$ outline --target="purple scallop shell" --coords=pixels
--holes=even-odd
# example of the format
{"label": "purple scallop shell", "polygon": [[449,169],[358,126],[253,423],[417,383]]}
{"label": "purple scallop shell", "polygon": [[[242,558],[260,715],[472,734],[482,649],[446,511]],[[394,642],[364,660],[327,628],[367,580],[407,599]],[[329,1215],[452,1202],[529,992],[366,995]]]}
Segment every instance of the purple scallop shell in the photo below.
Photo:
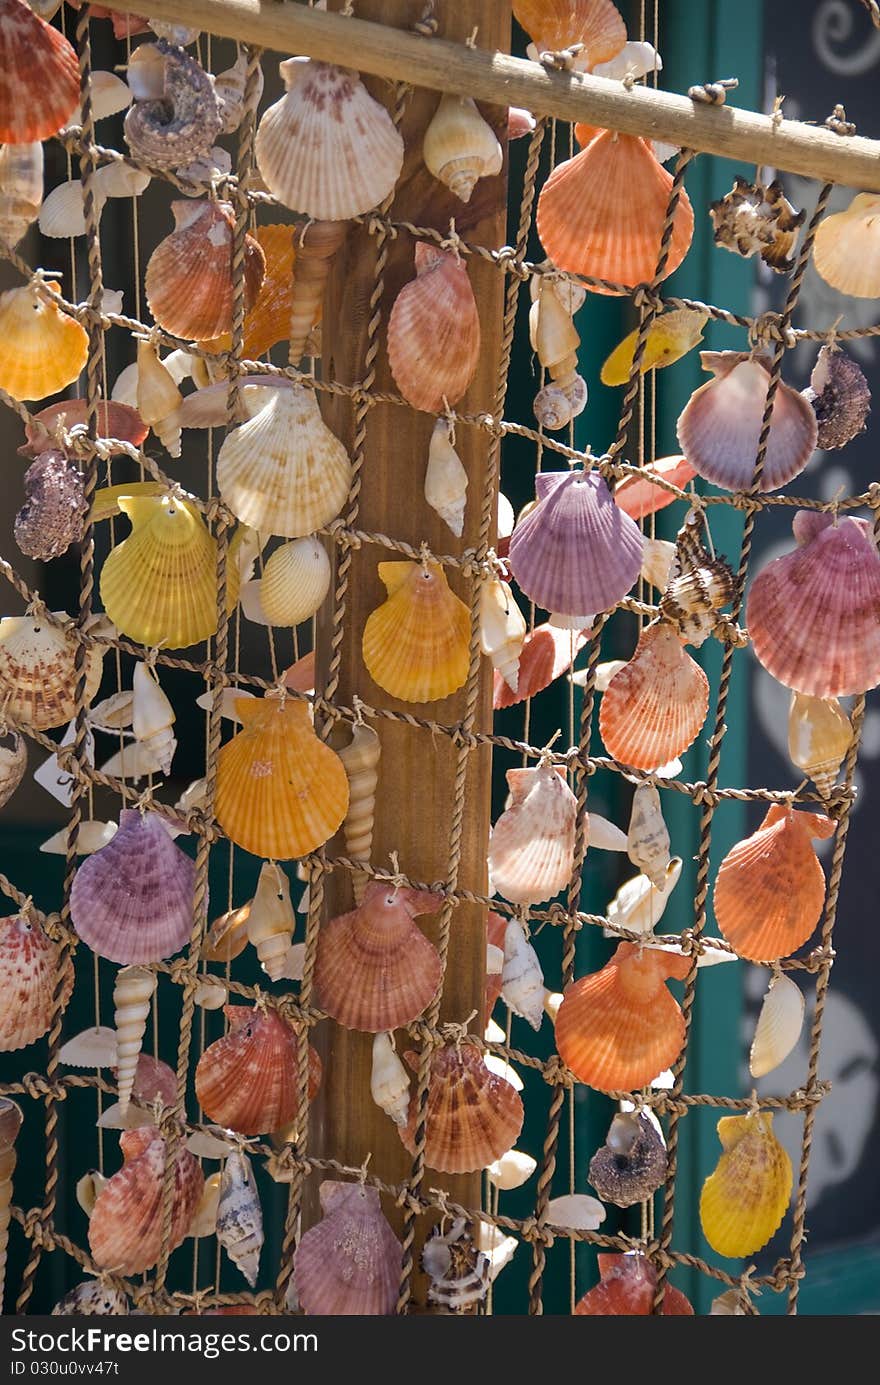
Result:
{"label": "purple scallop shell", "polygon": [[560,615],[586,617],[613,607],[630,589],[640,574],[644,539],[636,523],[615,504],[608,487],[598,472],[541,473],[536,477],[537,505],[517,524],[510,541],[509,566],[522,592],[539,606]]}
{"label": "purple scallop shell", "polygon": [[835,524],[831,516],[799,511],[793,525],[800,547],[768,564],[755,578],[748,597],[746,619],[755,655],[768,672],[786,687],[813,696],[825,698],[861,693],[880,684],[880,561],[868,521],[846,517]]}
{"label": "purple scallop shell", "polygon": [[307,1315],[388,1315],[393,1313],[397,1298],[403,1248],[382,1213],[378,1191],[373,1188],[326,1179],[318,1190],[324,1218],[304,1233],[294,1256],[294,1275],[299,1304]]}
{"label": "purple scallop shell", "polygon": [[157,814],[125,808],[120,814],[120,826],[114,838],[79,867],[73,882],[70,899],[71,917],[79,937],[98,955],[121,964],[143,964],[167,959],[179,951],[189,940],[193,926],[192,911],[196,865],[174,843]]}

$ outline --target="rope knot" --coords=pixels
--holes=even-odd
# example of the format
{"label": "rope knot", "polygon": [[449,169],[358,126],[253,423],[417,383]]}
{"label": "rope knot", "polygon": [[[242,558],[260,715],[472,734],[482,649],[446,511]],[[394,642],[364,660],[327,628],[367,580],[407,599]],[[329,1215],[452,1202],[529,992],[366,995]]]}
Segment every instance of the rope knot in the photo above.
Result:
{"label": "rope knot", "polygon": [[551,71],[572,71],[575,59],[583,51],[584,45],[580,43],[574,43],[566,48],[554,51],[548,50],[540,53],[539,58],[541,65]]}
{"label": "rope knot", "polygon": [[784,343],[788,350],[797,345],[797,337],[783,313],[769,310],[754,319],[749,328],[748,334],[749,342],[753,349],[765,347],[772,341]]}
{"label": "rope knot", "polygon": [[552,1055],[543,1066],[542,1075],[545,1081],[552,1086],[558,1086],[573,1087],[574,1083],[573,1075],[558,1055]]}
{"label": "rope knot", "polygon": [[656,287],[648,283],[642,283],[634,287],[631,297],[634,306],[639,309],[652,309],[656,312],[662,311],[664,304],[661,294]]}

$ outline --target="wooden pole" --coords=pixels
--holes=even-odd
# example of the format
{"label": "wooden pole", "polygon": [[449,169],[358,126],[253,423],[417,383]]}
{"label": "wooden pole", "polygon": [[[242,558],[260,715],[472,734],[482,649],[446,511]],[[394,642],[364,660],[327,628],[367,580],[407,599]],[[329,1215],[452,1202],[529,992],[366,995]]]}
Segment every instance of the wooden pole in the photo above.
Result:
{"label": "wooden pole", "polygon": [[[460,25],[444,22],[442,40],[388,29],[388,16],[400,7],[358,3],[358,16],[369,15],[383,23],[327,13],[276,0],[186,0],[151,0],[151,16],[168,20],[180,20],[219,35],[266,46],[287,54],[302,54],[355,67],[362,73],[410,82],[419,87],[470,95],[480,101],[524,107],[535,114],[597,125],[731,159],[875,192],[880,190],[880,142],[857,137],[843,137],[823,128],[737,109],[694,104],[686,97],[637,85],[628,92],[621,83],[584,74],[553,72],[495,49],[485,36],[494,28],[494,16],[485,20],[476,49],[461,42],[467,36]],[[144,0],[116,0],[118,9],[135,11]],[[505,0],[487,2],[484,9],[507,11]],[[400,22],[412,23],[414,6]],[[707,81],[730,74],[706,73]],[[469,9],[463,2],[453,9]]]}

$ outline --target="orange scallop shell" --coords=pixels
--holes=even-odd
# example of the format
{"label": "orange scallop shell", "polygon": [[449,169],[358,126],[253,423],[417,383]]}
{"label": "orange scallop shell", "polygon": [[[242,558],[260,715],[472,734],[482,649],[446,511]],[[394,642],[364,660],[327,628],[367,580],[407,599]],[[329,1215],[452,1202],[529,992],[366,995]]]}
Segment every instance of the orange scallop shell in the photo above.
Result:
{"label": "orange scallop shell", "polygon": [[73,116],[79,102],[79,68],[75,52],[66,38],[36,14],[21,0],[0,0],[0,141],[15,144],[32,143],[46,139],[58,132]]}
{"label": "orange scallop shell", "polygon": [[526,635],[519,659],[517,690],[513,691],[500,672],[495,671],[493,687],[493,709],[497,710],[513,706],[542,691],[571,667],[577,654],[589,638],[590,630],[566,630],[548,623],[537,626]]}
{"label": "orange scallop shell", "polygon": [[[51,941],[37,922],[30,921],[22,915],[14,915],[0,920],[0,1052],[15,1051],[34,1042],[47,1032],[52,1020],[54,991],[61,954],[58,945]],[[67,965],[65,990],[62,995],[62,1008],[66,1005],[72,986],[72,975]]]}
{"label": "orange scallop shell", "polygon": [[825,876],[810,839],[833,836],[835,823],[822,814],[797,811],[782,804],[771,805],[758,831],[733,847],[720,866],[713,895],[714,911],[722,934],[740,956],[752,961],[772,961],[790,955],[810,937],[820,918],[825,896]]}
{"label": "orange scallop shell", "polygon": [[[175,221],[175,229],[159,243],[148,261],[145,278],[146,297],[155,321],[168,332],[187,340],[211,340],[232,329],[233,287],[232,265],[234,218],[231,207],[224,202],[185,200],[173,201],[171,208]],[[245,308],[251,308],[256,301],[265,272],[265,255],[258,242],[248,235],[245,244]]]}
{"label": "orange scallop shell", "polygon": [[643,631],[632,659],[613,677],[602,699],[599,722],[601,736],[609,756],[636,768],[651,770],[666,764],[684,752],[696,738],[704,722],[708,707],[708,681],[704,672],[686,652],[674,628],[665,622],[648,627]]}
{"label": "orange scallop shell", "polygon": [[[657,1283],[657,1271],[650,1260],[638,1253],[598,1253],[597,1260],[601,1281],[580,1299],[574,1310],[574,1315],[616,1315],[620,1316],[651,1315]],[[672,1285],[667,1284],[661,1314],[666,1315],[693,1315],[694,1310],[686,1296]]]}
{"label": "orange scallop shell", "polygon": [[[119,1139],[124,1161],[123,1167],[112,1176],[99,1194],[89,1222],[88,1239],[96,1267],[125,1275],[141,1274],[157,1263],[162,1243],[165,1140],[154,1125],[123,1132]],[[177,1147],[170,1242],[172,1250],[181,1244],[186,1236],[198,1206],[204,1183],[199,1163],[185,1148]]]}
{"label": "orange scallop shell", "polygon": [[388,356],[393,377],[404,399],[417,409],[438,413],[448,404],[453,406],[465,394],[477,368],[481,335],[477,305],[464,263],[454,255],[424,242],[418,242],[415,249],[416,278],[404,286],[394,303],[388,323]]}
{"label": "orange scallop shell", "polygon": [[613,491],[614,502],[636,521],[667,507],[677,499],[673,493],[653,484],[650,479],[653,474],[683,489],[696,476],[695,470],[684,456],[675,455],[659,459],[640,468],[640,474],[627,476],[616,484]]}
{"label": "orange scallop shell", "polygon": [[[207,1116],[225,1128],[250,1136],[276,1131],[296,1118],[299,1103],[298,1042],[296,1035],[274,1009],[228,1005],[224,1010],[230,1025],[229,1032],[206,1049],[199,1060],[195,1076],[196,1097]],[[316,1094],[321,1082],[321,1063],[317,1052],[309,1046],[309,1100]]]}
{"label": "orange scallop shell", "polygon": [[[509,1082],[489,1070],[475,1045],[465,1042],[435,1050],[430,1061],[430,1076],[427,1105],[425,1159],[429,1167],[442,1172],[457,1173],[481,1170],[512,1148],[522,1128],[524,1113],[520,1096]],[[419,1117],[417,1091],[411,1098],[407,1125],[399,1129],[400,1138],[411,1154],[415,1149],[415,1134]]]}
{"label": "orange scallop shell", "polygon": [[[255,301],[245,316],[242,356],[253,361],[268,352],[272,346],[289,338],[293,297],[293,280],[296,255],[294,241],[296,228],[290,225],[271,224],[257,227],[253,235],[265,256],[265,275]],[[231,346],[231,335],[226,333],[212,341],[203,342],[206,349],[217,351],[229,350]]]}
{"label": "orange scallop shell", "polygon": [[584,51],[578,55],[578,67],[587,70],[616,56],[627,41],[627,31],[624,21],[612,0],[514,0],[513,11],[517,20],[535,43],[539,51],[558,51],[576,43],[582,44]]}

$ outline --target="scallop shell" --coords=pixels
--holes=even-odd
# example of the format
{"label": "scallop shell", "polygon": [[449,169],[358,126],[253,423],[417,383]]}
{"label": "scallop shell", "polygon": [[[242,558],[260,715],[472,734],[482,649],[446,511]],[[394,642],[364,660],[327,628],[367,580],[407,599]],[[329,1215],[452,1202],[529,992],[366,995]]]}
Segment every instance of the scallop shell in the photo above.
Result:
{"label": "scallop shell", "polygon": [[[148,304],[156,322],[168,332],[188,340],[211,340],[231,330],[233,307],[233,274],[232,267],[234,216],[229,203],[188,199],[172,202],[175,230],[162,240],[151,255],[146,269],[145,287]],[[245,243],[245,305],[249,310],[256,302],[265,272],[265,258],[262,248],[253,237],[247,236]]]}
{"label": "scallop shell", "polygon": [[670,978],[684,979],[689,969],[690,959],[621,942],[610,960],[601,970],[567,986],[556,1020],[556,1043],[561,1058],[580,1081],[600,1091],[633,1090],[648,1085],[659,1072],[675,1063],[685,1040],[685,1025],[681,1009],[664,984]]}
{"label": "scallop shell", "polygon": [[634,522],[615,505],[605,482],[597,472],[540,473],[536,478],[537,504],[525,517],[521,516],[511,538],[509,556],[511,571],[522,591],[538,605],[558,614],[588,618],[615,605],[630,589],[640,573],[644,539]]}
{"label": "scallop shell", "polygon": [[261,1250],[264,1242],[262,1213],[259,1196],[250,1160],[241,1150],[234,1150],[228,1155],[222,1171],[216,1220],[216,1235],[219,1242],[252,1287],[256,1285]]}
{"label": "scallop shell", "polygon": [[[434,1049],[431,1057],[426,1116],[425,1160],[429,1167],[441,1172],[458,1173],[483,1169],[513,1146],[521,1131],[524,1117],[522,1100],[510,1082],[490,1070],[476,1046],[466,1041]],[[398,1131],[408,1152],[415,1153],[415,1133],[419,1119],[417,1093],[411,1099],[407,1125]]]}
{"label": "scallop shell", "polygon": [[[58,945],[51,941],[38,923],[19,914],[6,917],[0,923],[0,1052],[11,1052],[25,1047],[39,1039],[49,1028],[53,1015],[53,1000],[62,955]],[[73,988],[69,963],[65,963],[65,984],[60,996],[60,1004],[62,1011]]]}
{"label": "scallop shell", "polygon": [[66,1040],[59,1050],[59,1061],[68,1065],[81,1068],[97,1068],[114,1065],[116,1061],[116,1030],[106,1026],[93,1026]]}
{"label": "scallop shell", "polygon": [[405,562],[379,562],[378,574],[388,593],[387,599],[369,615],[363,631],[363,663],[375,683],[393,697],[406,702],[421,703],[443,699],[461,688],[467,679],[469,663],[470,618],[466,605],[450,591],[443,568],[435,563],[420,564]]}
{"label": "scallop shell", "polygon": [[88,353],[88,337],[84,328],[72,317],[67,315],[29,284],[0,294],[0,387],[18,400],[37,400],[58,392],[77,378],[85,365]]}
{"label": "scallop shell", "polygon": [[263,535],[278,534],[291,538],[305,536],[327,524],[339,514],[347,498],[352,477],[352,466],[346,449],[323,422],[314,392],[296,385],[290,390],[273,390],[271,399],[254,417],[229,433],[221,448],[217,460],[217,483],[226,503],[242,521]]}
{"label": "scallop shell", "polygon": [[119,1316],[128,1315],[130,1311],[130,1301],[123,1292],[97,1279],[90,1279],[82,1282],[61,1298],[52,1310],[52,1316]]}
{"label": "scallop shell", "polygon": [[392,375],[404,399],[416,409],[437,413],[457,403],[466,392],[475,374],[479,358],[481,337],[477,306],[465,266],[454,254],[424,242],[417,242],[415,249],[416,278],[402,288],[393,305],[388,324],[388,354]]}
{"label": "scallop shell", "polygon": [[372,1048],[371,1077],[371,1097],[376,1104],[400,1126],[406,1124],[410,1097],[410,1086],[408,1074],[395,1051],[393,1034],[380,1032],[374,1036]]}
{"label": "scallop shell", "polygon": [[495,673],[493,692],[493,709],[500,709],[515,705],[542,691],[569,669],[590,635],[590,630],[564,630],[548,623],[537,626],[526,634],[519,660],[516,693],[512,689],[500,671]]}
{"label": "scallop shell", "polygon": [[57,133],[72,117],[79,103],[79,68],[75,52],[66,38],[37,15],[21,0],[0,0],[0,140],[15,144],[25,144],[44,140]]}
{"label": "scallop shell", "polygon": [[256,948],[260,963],[271,980],[276,981],[281,978],[296,921],[290,897],[289,881],[284,871],[274,862],[265,862],[261,869],[254,898],[251,903],[246,924],[248,941]]}
{"label": "scallop shell", "polygon": [[[369,862],[371,855],[379,765],[381,757],[381,744],[377,732],[365,724],[354,724],[349,744],[340,747],[334,746],[344,767],[349,784],[349,806],[343,824],[343,832],[347,856],[354,860]],[[362,903],[368,879],[361,871],[352,872],[352,884],[356,904]]]}
{"label": "scallop shell", "polygon": [[657,889],[664,888],[670,859],[670,840],[662,812],[659,793],[655,785],[647,781],[638,785],[634,793],[627,842],[627,854],[634,866],[645,874]]}
{"label": "scallop shell", "polygon": [[[679,445],[699,476],[730,491],[746,491],[752,486],[770,374],[765,361],[732,352],[704,352],[700,354],[704,368],[713,371],[715,378],[699,388],[691,397],[677,422]],[[758,489],[764,493],[781,488],[804,470],[817,444],[817,419],[806,398],[781,381],[774,400],[768,444]]]}
{"label": "scallop shell", "polygon": [[313,535],[290,541],[274,551],[265,564],[260,582],[260,603],[271,625],[292,627],[313,616],[323,602],[329,589],[331,577],[331,564],[326,547]]}
{"label": "scallop shell", "polygon": [[[32,616],[8,616],[0,620],[0,702],[9,716],[38,731],[66,725],[76,714],[76,678],[75,663],[78,644],[73,629],[68,627],[69,618],[63,613],[53,613],[53,620]],[[87,649],[85,660],[85,701],[89,702],[96,694],[101,680],[104,649],[97,645]]]}
{"label": "scallop shell", "polygon": [[627,33],[623,19],[611,0],[514,0],[513,11],[517,20],[533,41],[537,53],[562,50],[579,43],[583,49],[575,56],[575,65],[579,70],[590,71],[596,64],[608,61],[616,56],[626,43]]}
{"label": "scallop shell", "polygon": [[123,967],[116,975],[113,995],[116,1042],[116,1062],[119,1106],[124,1119],[132,1097],[138,1060],[157,982],[156,974],[144,967]]}
{"label": "scallop shell", "polygon": [[294,1282],[302,1312],[319,1316],[386,1315],[393,1313],[397,1300],[402,1258],[402,1246],[382,1214],[378,1192],[370,1187],[326,1179],[319,1188],[323,1219],[304,1233],[294,1254]]}
{"label": "scallop shell", "polygon": [[42,561],[49,561],[59,556],[82,537],[87,508],[84,496],[84,474],[60,452],[51,450],[38,456],[25,473],[24,482],[26,501],[15,517],[14,529],[15,539],[22,553]]}
{"label": "scallop shell", "polygon": [[512,902],[533,904],[551,899],[568,884],[573,868],[577,800],[563,777],[551,763],[541,763],[535,768],[512,769],[506,772],[512,802],[493,827],[488,850],[488,863],[494,889]]}
{"label": "scallop shell", "polygon": [[[251,1136],[277,1130],[295,1119],[299,1103],[298,1042],[295,1034],[274,1009],[228,1005],[225,1011],[231,1027],[228,1033],[205,1049],[196,1067],[195,1084],[197,1099],[208,1118],[227,1129]],[[309,1098],[314,1096],[320,1084],[321,1064],[316,1051],[309,1046]]]}
{"label": "scallop shell", "polygon": [[650,478],[655,475],[683,489],[697,475],[694,469],[683,455],[663,458],[639,468],[639,474],[627,476],[615,485],[613,495],[616,504],[633,519],[637,521],[666,507],[677,499],[675,494],[653,483]]}
{"label": "scallop shell", "polygon": [[502,997],[512,1012],[526,1020],[535,1031],[540,1029],[544,1014],[543,1005],[545,988],[543,975],[537,953],[528,940],[522,925],[517,919],[510,919],[506,927],[504,938],[504,961],[502,973]]}
{"label": "scallop shell", "polygon": [[[157,1128],[149,1126],[121,1134],[120,1142],[124,1163],[122,1168],[110,1178],[100,1193],[89,1221],[88,1236],[92,1258],[96,1266],[126,1276],[142,1273],[155,1265],[160,1255],[163,1227],[162,1193],[166,1152],[165,1141]],[[182,1147],[176,1151],[172,1213],[169,1242],[172,1250],[183,1242],[198,1207],[204,1182],[198,1161]]]}
{"label": "scallop shell", "polygon": [[732,848],[720,866],[714,887],[713,904],[720,931],[739,955],[751,961],[771,961],[790,955],[810,937],[820,919],[825,897],[825,877],[810,839],[831,837],[835,831],[834,822],[823,815],[797,811],[780,804],[772,804],[759,830]]}
{"label": "scallop shell", "polygon": [[833,348],[826,344],[821,348],[810,378],[810,387],[802,392],[816,415],[818,430],[817,447],[826,450],[840,449],[865,430],[867,416],[870,411],[871,395],[867,380],[858,365],[839,347]]}
{"label": "scallop shell", "polygon": [[613,1117],[605,1143],[594,1155],[589,1166],[589,1181],[602,1199],[622,1208],[648,1200],[664,1181],[667,1171],[667,1153],[663,1138],[645,1113],[621,1113]]}
{"label": "scallop shell", "polygon": [[492,127],[484,120],[472,98],[445,93],[441,96],[439,104],[425,132],[423,140],[423,159],[428,170],[462,202],[468,203],[479,179],[500,174],[503,164],[503,151]]}
{"label": "scallop shell", "polygon": [[127,77],[135,100],[124,121],[125,139],[134,156],[162,169],[176,169],[210,150],[221,130],[222,116],[212,77],[203,70],[195,58],[161,38],[156,44],[143,44],[134,50],[128,64]]}
{"label": "scallop shell", "polygon": [[849,719],[837,700],[813,697],[793,691],[790,705],[788,724],[788,748],[791,761],[811,778],[821,797],[828,798],[833,790],[841,765],[853,741],[853,730]]}
{"label": "scallop shell", "polygon": [[315,736],[306,704],[291,699],[238,699],[235,706],[243,729],[219,751],[215,809],[217,822],[234,843],[263,858],[281,860],[302,857],[326,842],[339,829],[348,808],[349,792],[345,771],[338,757]]}
{"label": "scallop shell", "polygon": [[781,1223],[789,1203],[793,1182],[792,1166],[788,1155],[773,1133],[773,1113],[760,1111],[755,1114],[723,1117],[718,1123],[717,1130],[723,1149],[716,1169],[704,1182],[700,1200],[700,1221],[707,1240],[716,1253],[733,1258],[751,1256],[767,1244]]}
{"label": "scallop shell", "polygon": [[310,221],[298,229],[296,241],[296,262],[293,275],[292,294],[289,317],[289,357],[292,364],[298,364],[306,351],[316,325],[321,320],[325,286],[335,256],[347,235],[349,223],[345,221]]}
{"label": "scallop shell", "polygon": [[429,454],[424,486],[425,499],[443,520],[456,537],[461,537],[464,525],[468,480],[467,473],[452,443],[451,426],[446,419],[438,419],[434,426],[429,447]]}
{"label": "scallop shell", "polygon": [[[33,415],[26,427],[26,445],[20,450],[22,455],[35,457],[54,445],[53,430],[60,424],[68,429],[87,421],[87,408],[85,399],[67,399],[46,407]],[[134,408],[112,401],[98,400],[97,405],[98,436],[102,441],[117,440],[138,447],[144,442],[149,431]],[[121,449],[111,448],[111,455],[118,455]]]}
{"label": "scallop shell", "polygon": [[40,142],[0,144],[0,243],[11,248],[21,240],[38,216],[43,196],[43,150]]}
{"label": "scallop shell", "polygon": [[0,725],[0,808],[9,802],[22,780],[27,768],[28,759],[25,738],[15,731],[5,730]]}
{"label": "scallop shell", "polygon": [[414,1021],[432,1000],[441,981],[442,967],[439,953],[413,921],[414,916],[437,912],[442,903],[442,896],[374,881],[367,886],[362,903],[352,912],[331,919],[321,927],[315,969],[315,983],[322,1008],[344,1027],[375,1033],[394,1029]]}
{"label": "scallop shell", "polygon": [[[254,238],[265,256],[265,273],[258,295],[245,316],[241,356],[253,361],[267,353],[277,343],[287,340],[290,332],[293,292],[294,263],[299,258],[295,246],[296,228],[289,225],[273,224],[255,227]],[[231,349],[231,333],[227,332],[213,341],[204,343],[206,349],[218,351]]]}
{"label": "scallop shell", "polygon": [[794,981],[780,972],[775,972],[763,1001],[750,1051],[749,1070],[753,1077],[758,1078],[765,1076],[779,1066],[796,1046],[802,1030],[805,1008],[805,999],[803,993]]}
{"label": "scallop shell", "polygon": [[880,196],[874,193],[857,193],[848,208],[825,218],[817,230],[813,250],[813,260],[816,271],[831,287],[842,293],[859,298],[880,298],[880,226],[877,221],[880,210]]}
{"label": "scallop shell", "polygon": [[189,941],[193,926],[192,913],[196,866],[172,841],[158,814],[130,809],[121,810],[119,829],[113,839],[80,866],[73,881],[70,901],[72,922],[81,939],[98,955],[123,965],[152,963],[172,956]]}
{"label": "scallop shell", "polygon": [[601,736],[608,754],[622,762],[644,770],[653,770],[677,757],[692,744],[702,727],[708,708],[708,681],[704,672],[685,651],[675,630],[667,623],[655,623],[644,630],[631,660],[611,681],[602,699],[599,722]]}
{"label": "scallop shell", "polygon": [[[557,268],[568,272],[609,281],[630,288],[653,279],[660,255],[661,234],[669,202],[672,175],[659,163],[647,143],[639,138],[604,130],[573,158],[556,166],[544,185],[538,200],[536,224],[541,243]],[[681,189],[663,279],[678,269],[690,246],[694,224],[693,211],[685,190]],[[618,290],[589,286],[592,292],[613,293]]]}
{"label": "scallop shell", "polygon": [[147,647],[186,648],[210,636],[217,628],[216,570],[217,546],[194,505],[174,495],[121,497],[118,506],[131,521],[132,533],[112,550],[101,569],[100,592],[107,614],[119,631]]}
{"label": "scallop shell", "polygon": [[482,583],[480,594],[480,639],[482,652],[488,657],[508,688],[515,694],[518,686],[520,659],[527,634],[526,622],[513,597],[508,584],[496,578]]}
{"label": "scallop shell", "polygon": [[[650,1260],[639,1252],[625,1253],[600,1253],[597,1258],[601,1281],[580,1299],[574,1310],[574,1315],[643,1316],[651,1315],[657,1286],[657,1272]],[[686,1296],[669,1283],[665,1288],[662,1315],[693,1315],[694,1311]]]}

